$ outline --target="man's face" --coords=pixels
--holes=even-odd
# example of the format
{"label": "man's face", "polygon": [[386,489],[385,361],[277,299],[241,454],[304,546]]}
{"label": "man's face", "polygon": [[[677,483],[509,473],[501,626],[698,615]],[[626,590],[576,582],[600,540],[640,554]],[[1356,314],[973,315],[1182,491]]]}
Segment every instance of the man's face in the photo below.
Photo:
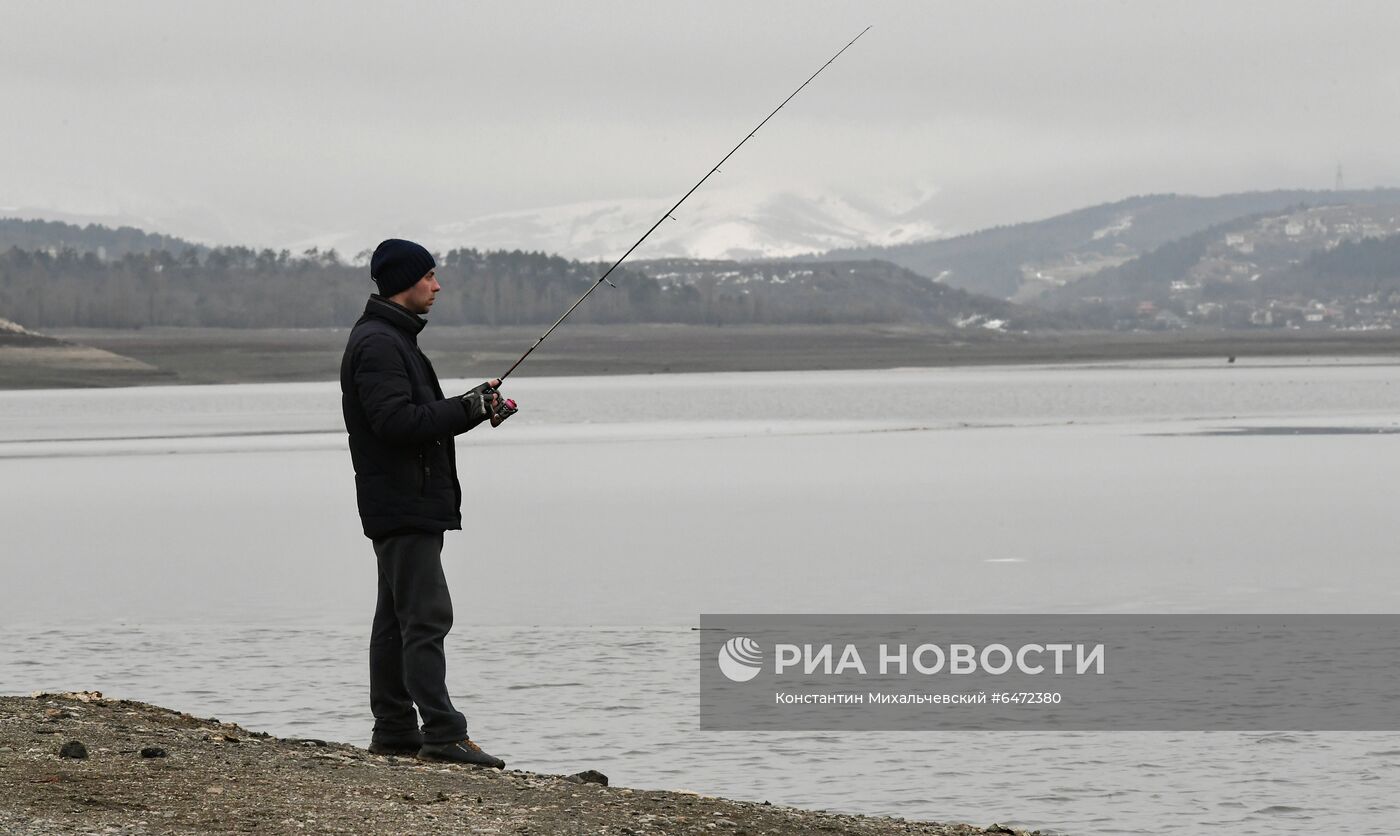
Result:
{"label": "man's face", "polygon": [[414,285],[390,298],[410,311],[420,315],[428,313],[434,301],[436,293],[442,289],[435,277],[435,270],[431,270]]}

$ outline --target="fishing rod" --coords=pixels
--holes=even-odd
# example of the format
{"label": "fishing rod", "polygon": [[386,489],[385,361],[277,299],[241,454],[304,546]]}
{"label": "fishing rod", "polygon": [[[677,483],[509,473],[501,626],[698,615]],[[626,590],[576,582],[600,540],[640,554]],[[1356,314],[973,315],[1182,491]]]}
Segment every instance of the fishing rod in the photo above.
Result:
{"label": "fishing rod", "polygon": [[[542,335],[535,342],[498,380],[503,382],[595,289],[604,282],[615,288],[614,284],[608,280],[608,276],[667,219],[675,220],[673,213],[730,158],[795,96],[872,27],[868,26],[843,47],[805,81],[753,129],[644,233],[617,261],[613,263],[577,301]],[[513,402],[506,400],[504,408],[514,412]]]}

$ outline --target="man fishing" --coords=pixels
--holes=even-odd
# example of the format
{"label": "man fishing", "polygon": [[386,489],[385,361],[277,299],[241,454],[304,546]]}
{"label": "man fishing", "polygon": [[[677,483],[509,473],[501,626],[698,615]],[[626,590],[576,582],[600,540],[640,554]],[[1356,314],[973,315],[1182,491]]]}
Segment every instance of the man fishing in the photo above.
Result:
{"label": "man fishing", "polygon": [[[608,276],[783,107],[868,30],[867,26],[787,97],[666,212],[563,313],[504,373],[456,398],[444,398],[431,364],[418,348],[416,338],[438,290],[433,256],[418,244],[397,239],[383,241],[372,256],[371,274],[379,288],[351,333],[341,367],[343,407],[355,472],[359,508],[365,534],[373,540],[379,568],[379,594],[370,648],[371,706],[375,721],[370,751],[504,768],[504,762],[488,754],[468,738],[465,718],[452,707],[445,685],[444,638],[452,624],[452,610],[440,558],[444,530],[461,529],[460,499],[452,438],[488,420],[496,426],[516,411],[515,401],[499,397],[498,387],[605,281]],[[414,714],[415,704],[423,724],[420,733]]]}
{"label": "man fishing", "polygon": [[431,363],[418,347],[417,337],[441,287],[435,276],[436,261],[425,248],[408,240],[390,239],[378,244],[369,267],[377,288],[350,334],[340,370],[343,411],[355,475],[358,508],[365,535],[372,540],[378,567],[378,595],[370,642],[370,702],[374,720],[370,752],[504,768],[504,761],[486,753],[469,738],[466,718],[453,707],[445,682],[444,640],[453,623],[452,605],[441,561],[444,531],[461,529],[461,491],[456,468],[454,437],[489,421],[494,427],[515,411],[515,403],[498,395],[499,380],[488,381],[457,397],[444,397]]}

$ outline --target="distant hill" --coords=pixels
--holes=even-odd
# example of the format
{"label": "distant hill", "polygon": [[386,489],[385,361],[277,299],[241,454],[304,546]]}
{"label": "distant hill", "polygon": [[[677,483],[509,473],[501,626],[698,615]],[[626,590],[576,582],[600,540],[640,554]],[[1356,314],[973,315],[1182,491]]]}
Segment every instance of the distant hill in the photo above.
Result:
{"label": "distant hill", "polygon": [[668,293],[690,292],[717,311],[732,311],[734,321],[780,323],[914,322],[950,327],[1010,328],[1053,327],[1062,321],[1044,312],[948,286],[888,262],[874,260],[808,263],[788,261],[737,262],[684,259],[636,261],[631,268],[647,273]]}
{"label": "distant hill", "polygon": [[[1346,241],[1329,250],[1315,252],[1292,273],[1315,276],[1333,288],[1348,289],[1357,294],[1375,293],[1384,288],[1393,288],[1400,283],[1400,234],[1384,237],[1366,237],[1359,241]],[[1280,281],[1287,281],[1291,274],[1285,274]]]}
{"label": "distant hill", "polygon": [[[70,250],[33,252],[18,249],[0,250],[0,314],[35,328],[82,327],[131,328],[160,325],[204,327],[326,327],[353,324],[373,288],[366,267],[342,263],[334,252],[295,255],[239,248],[218,248],[175,255],[162,251],[104,260]],[[1072,315],[1045,312],[970,293],[938,283],[887,262],[800,263],[670,260],[629,263],[611,276],[619,289],[601,288],[576,314],[573,321],[601,323],[768,324],[926,323],[966,328],[1019,329],[1050,326]],[[605,265],[568,260],[540,253],[456,250],[440,255],[436,274],[447,291],[434,307],[433,321],[448,324],[516,325],[552,322],[598,279]]]}
{"label": "distant hill", "polygon": [[1038,305],[1111,319],[1117,327],[1139,325],[1146,321],[1172,325],[1198,322],[1228,326],[1325,327],[1358,329],[1393,328],[1400,325],[1400,205],[1350,205],[1304,207],[1243,217],[1173,240],[1136,258],[1050,290],[1037,299]]}
{"label": "distant hill", "polygon": [[[1400,329],[1400,189],[1346,192],[1277,191],[1208,197],[1165,195],[1133,197],[1040,221],[997,228],[942,241],[787,259],[705,260],[681,257],[630,261],[613,276],[620,291],[603,288],[574,317],[579,323],[788,324],[916,323],[949,328],[1007,330],[1102,328],[1134,330],[1188,327]],[[236,247],[209,248],[131,228],[84,227],[41,221],[0,221],[0,232],[36,246],[0,246],[0,314],[30,327],[325,327],[353,323],[372,287],[364,264],[348,264],[333,250],[292,253]],[[566,259],[540,252],[458,249],[439,255],[438,276],[449,291],[434,309],[434,320],[447,324],[519,325],[551,322],[600,276],[607,264]],[[314,288],[290,305],[287,288]],[[878,253],[891,259],[839,257],[852,252]]]}
{"label": "distant hill", "polygon": [[1172,194],[1140,196],[1078,210],[1044,220],[994,228],[948,239],[895,246],[836,250],[817,257],[821,260],[884,259],[929,277],[966,290],[1018,301],[1030,301],[1041,293],[1126,262],[1167,243],[1243,217],[1280,212],[1302,205],[1400,205],[1400,189],[1329,191],[1284,190],[1205,197]]}
{"label": "distant hill", "polygon": [[172,236],[147,232],[131,227],[112,228],[95,224],[82,226],[56,221],[4,218],[0,218],[0,252],[14,248],[31,251],[59,252],[68,250],[83,254],[91,253],[103,259],[118,258],[130,254],[140,254],[163,251],[178,255],[190,250],[202,251],[206,248]]}

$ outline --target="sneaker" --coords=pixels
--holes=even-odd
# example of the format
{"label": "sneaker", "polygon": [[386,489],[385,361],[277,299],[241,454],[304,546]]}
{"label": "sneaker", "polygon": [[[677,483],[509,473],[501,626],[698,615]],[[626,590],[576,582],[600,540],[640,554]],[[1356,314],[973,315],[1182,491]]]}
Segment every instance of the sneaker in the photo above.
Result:
{"label": "sneaker", "polygon": [[504,761],[485,752],[474,742],[469,739],[445,744],[424,744],[418,752],[418,757],[427,760],[467,764],[504,769],[505,765]]}
{"label": "sneaker", "polygon": [[400,742],[394,741],[376,741],[370,743],[368,750],[371,754],[404,757],[413,757],[417,755],[421,747],[421,743],[414,741],[404,741]]}

